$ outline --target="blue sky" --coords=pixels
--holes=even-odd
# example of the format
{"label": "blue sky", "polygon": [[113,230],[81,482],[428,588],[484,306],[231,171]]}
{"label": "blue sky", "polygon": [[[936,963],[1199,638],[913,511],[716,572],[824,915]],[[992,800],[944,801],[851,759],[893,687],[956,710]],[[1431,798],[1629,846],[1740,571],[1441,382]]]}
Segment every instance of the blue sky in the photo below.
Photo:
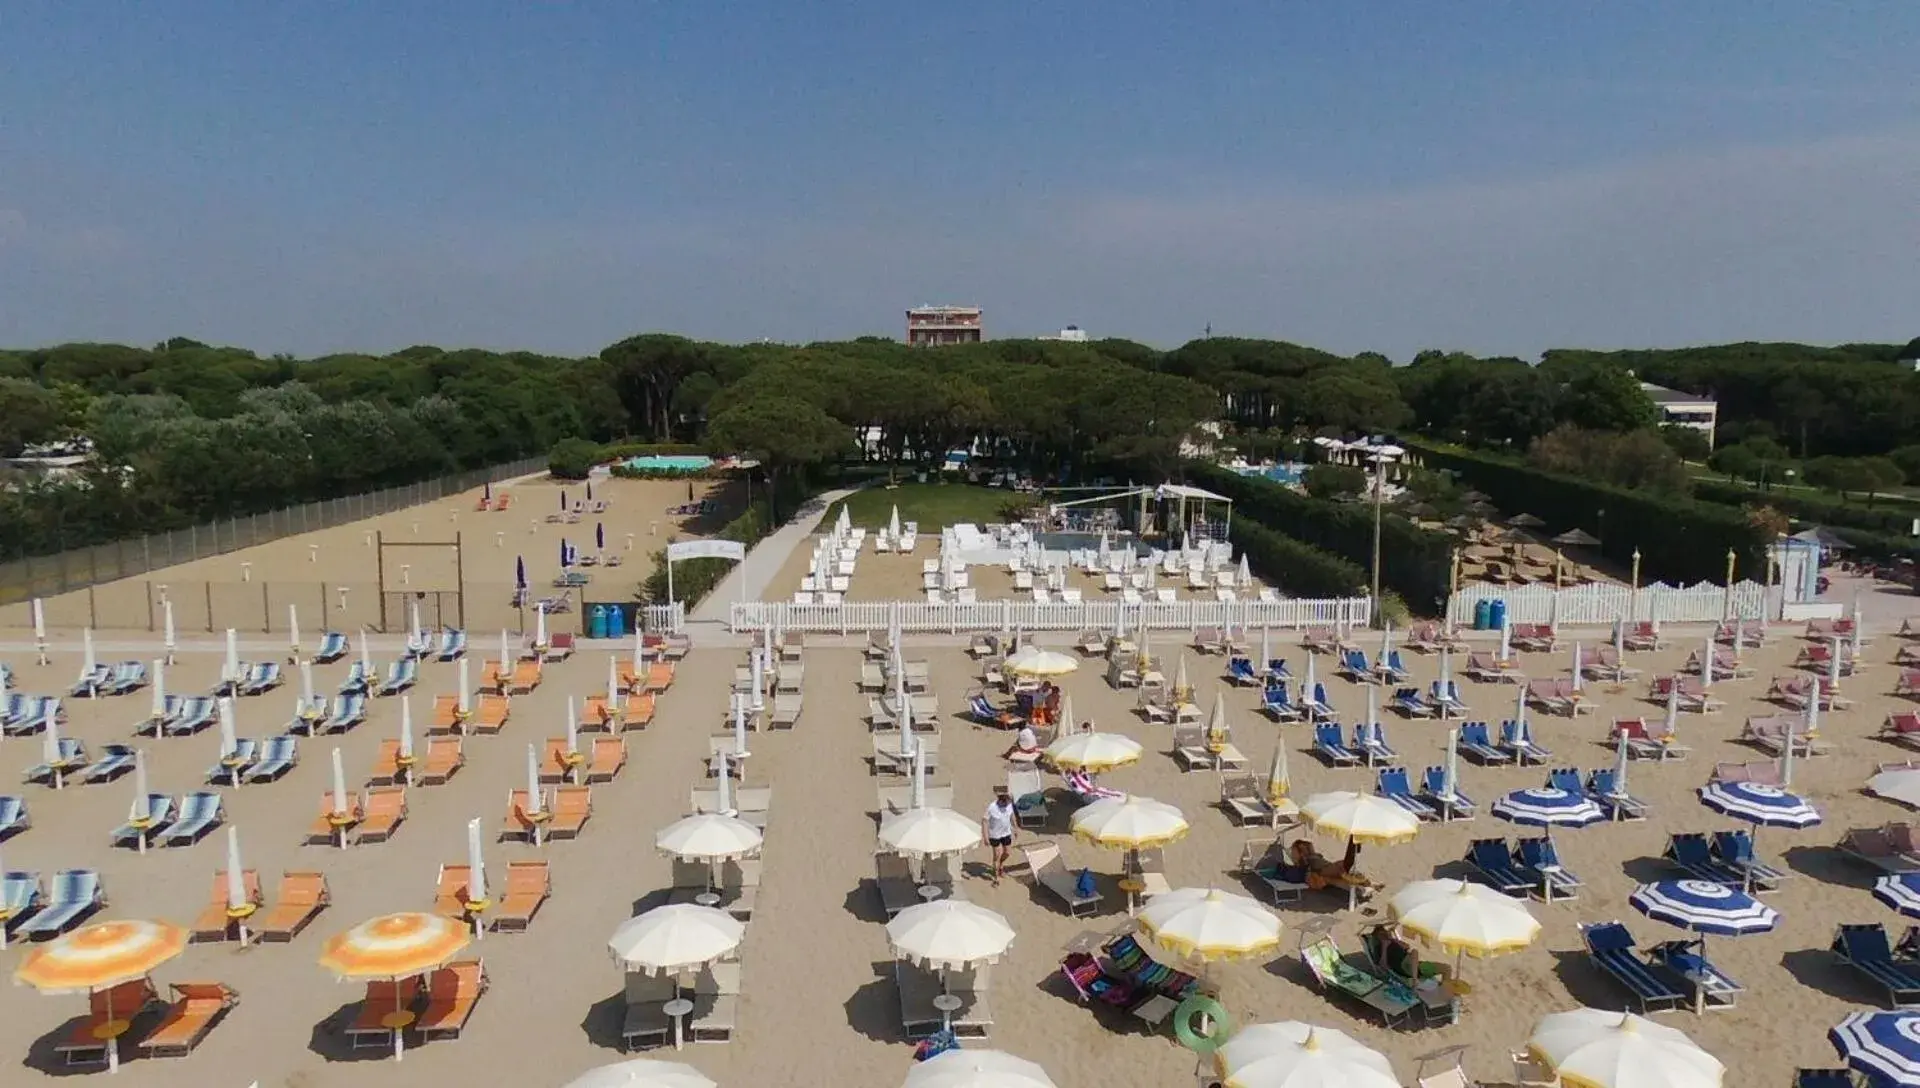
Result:
{"label": "blue sky", "polygon": [[1920,80],[1913,75],[1920,6],[1902,2],[1308,3],[883,3],[656,0],[556,3],[429,2],[81,4],[9,0],[0,23],[0,344],[193,337],[270,351],[390,350],[418,342],[587,353],[633,331],[660,329],[725,340],[897,335],[903,308],[922,301],[982,304],[991,335],[1032,335],[1070,324],[1168,346],[1213,330],[1407,358],[1422,346],[1529,355],[1554,345],[1635,346],[1761,339],[1904,341],[1920,332]]}

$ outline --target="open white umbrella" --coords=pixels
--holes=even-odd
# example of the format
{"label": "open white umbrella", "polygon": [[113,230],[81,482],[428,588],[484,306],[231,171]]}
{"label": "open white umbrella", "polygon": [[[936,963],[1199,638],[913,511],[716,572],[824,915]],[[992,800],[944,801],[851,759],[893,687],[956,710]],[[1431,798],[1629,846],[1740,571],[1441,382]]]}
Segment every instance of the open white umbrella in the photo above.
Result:
{"label": "open white umbrella", "polygon": [[744,935],[744,925],[722,909],[694,904],[670,904],[654,908],[619,925],[608,942],[609,953],[624,969],[649,975],[678,974],[694,970],[727,957],[737,949]]}
{"label": "open white umbrella", "polygon": [[1545,1016],[1535,1028],[1527,1043],[1529,1052],[1561,1078],[1561,1083],[1576,1088],[1721,1088],[1726,1067],[1680,1031],[1634,1014],[1582,1008]]}
{"label": "open white umbrella", "polygon": [[1102,798],[1076,809],[1069,825],[1073,834],[1084,841],[1109,848],[1142,849],[1165,845],[1183,838],[1191,827],[1178,807],[1144,797],[1128,796],[1119,798]]}
{"label": "open white umbrella", "polygon": [[658,849],[672,856],[691,861],[703,861],[713,864],[750,857],[759,852],[763,842],[762,833],[753,825],[737,817],[718,813],[705,813],[684,817],[656,833],[655,844]]}
{"label": "open white umbrella", "polygon": [[1042,1066],[1001,1051],[966,1048],[948,1050],[912,1065],[902,1088],[1057,1088]]}
{"label": "open white umbrella", "polygon": [[957,855],[980,845],[981,834],[978,823],[950,809],[915,807],[886,817],[879,831],[879,840],[887,849],[907,857],[934,857]]}
{"label": "open white umbrella", "polygon": [[1290,1021],[1246,1026],[1230,1036],[1214,1054],[1215,1067],[1224,1088],[1400,1088],[1388,1058],[1336,1029]]}
{"label": "open white umbrella", "polygon": [[565,1084],[564,1088],[717,1088],[716,1083],[691,1066],[679,1063],[647,1059],[635,1059],[595,1068]]}
{"label": "open white umbrella", "polygon": [[1250,958],[1267,954],[1280,947],[1282,920],[1265,906],[1247,896],[1212,888],[1182,888],[1155,895],[1141,908],[1136,920],[1140,930],[1148,935],[1157,945],[1185,959],[1201,963]]}
{"label": "open white umbrella", "polygon": [[1004,671],[1013,674],[1032,676],[1055,676],[1069,674],[1078,668],[1078,660],[1066,654],[1040,649],[1036,646],[1029,646],[1006,659],[1002,666]]}
{"label": "open white umbrella", "polygon": [[1522,949],[1537,939],[1542,927],[1522,902],[1481,884],[1451,879],[1432,879],[1413,882],[1394,893],[1389,905],[1398,927],[1432,947],[1455,954],[1456,976],[1461,956],[1488,957]]}
{"label": "open white umbrella", "polygon": [[1410,840],[1419,833],[1419,819],[1388,798],[1349,791],[1335,791],[1313,795],[1301,807],[1302,818],[1317,830],[1366,843],[1392,843]]}
{"label": "open white umbrella", "polygon": [[949,898],[906,907],[885,925],[889,943],[897,957],[938,970],[964,970],[998,962],[1016,937],[1013,928],[1001,914],[965,900]]}
{"label": "open white umbrella", "polygon": [[1055,766],[1069,770],[1080,770],[1097,773],[1137,762],[1144,750],[1138,742],[1123,734],[1089,731],[1071,733],[1056,739],[1046,750],[1046,759]]}

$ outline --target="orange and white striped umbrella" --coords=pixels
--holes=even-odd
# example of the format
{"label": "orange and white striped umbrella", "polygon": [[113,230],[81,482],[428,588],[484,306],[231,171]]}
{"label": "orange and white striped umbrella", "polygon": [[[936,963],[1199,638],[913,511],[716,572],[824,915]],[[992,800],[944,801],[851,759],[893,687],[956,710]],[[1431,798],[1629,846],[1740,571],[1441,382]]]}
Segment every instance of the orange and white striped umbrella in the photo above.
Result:
{"label": "orange and white striped umbrella", "polygon": [[471,936],[471,928],[460,919],[415,912],[406,912],[377,917],[327,939],[319,963],[342,978],[369,979],[399,979],[437,968],[465,948]]}
{"label": "orange and white striped umbrella", "polygon": [[163,922],[130,920],[102,922],[80,928],[50,943],[27,952],[15,972],[15,981],[48,993],[87,992],[142,978],[183,951],[189,938],[186,929]]}

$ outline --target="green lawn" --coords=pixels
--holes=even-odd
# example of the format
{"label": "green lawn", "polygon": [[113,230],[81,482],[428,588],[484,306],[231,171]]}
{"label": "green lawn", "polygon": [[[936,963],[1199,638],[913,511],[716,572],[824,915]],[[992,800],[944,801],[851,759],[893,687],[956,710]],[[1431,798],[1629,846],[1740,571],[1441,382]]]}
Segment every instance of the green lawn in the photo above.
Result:
{"label": "green lawn", "polygon": [[1000,510],[1007,503],[1023,496],[1011,490],[963,484],[932,484],[906,483],[890,489],[878,484],[861,490],[828,510],[823,524],[830,525],[839,517],[838,506],[845,505],[853,524],[871,529],[886,528],[892,508],[898,505],[901,521],[917,521],[921,534],[937,533],[948,525],[962,523],[986,524],[1003,521]]}

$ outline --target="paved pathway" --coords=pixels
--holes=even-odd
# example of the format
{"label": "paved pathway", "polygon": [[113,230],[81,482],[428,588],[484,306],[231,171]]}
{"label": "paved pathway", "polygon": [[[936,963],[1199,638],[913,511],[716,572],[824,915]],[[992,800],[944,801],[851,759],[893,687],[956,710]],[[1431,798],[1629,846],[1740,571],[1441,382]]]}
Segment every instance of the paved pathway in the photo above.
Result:
{"label": "paved pathway", "polygon": [[731,605],[743,599],[750,601],[762,600],[769,585],[784,567],[790,555],[813,535],[831,505],[853,493],[854,489],[840,489],[822,494],[808,501],[791,520],[752,548],[743,562],[736,564],[687,619],[700,645],[711,645],[728,640],[727,624]]}

